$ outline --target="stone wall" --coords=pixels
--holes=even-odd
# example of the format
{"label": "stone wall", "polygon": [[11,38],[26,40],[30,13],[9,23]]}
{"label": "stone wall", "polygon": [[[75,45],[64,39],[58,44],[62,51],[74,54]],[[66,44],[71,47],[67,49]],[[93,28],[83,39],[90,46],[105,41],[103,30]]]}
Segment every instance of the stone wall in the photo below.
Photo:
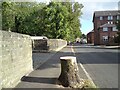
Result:
{"label": "stone wall", "polygon": [[32,46],[33,52],[40,51],[48,51],[49,48],[47,44],[47,39],[38,39],[36,40],[32,40],[33,44],[32,42]]}
{"label": "stone wall", "polygon": [[0,53],[0,58],[3,58],[1,59],[0,60],[0,68],[1,66],[0,73],[0,81],[2,82],[0,82],[2,86],[0,86],[0,87],[5,88],[11,88],[16,86],[20,80],[21,78],[22,77],[27,74],[33,70],[32,67],[32,47],[31,40],[30,36],[16,33],[3,31],[0,30],[1,35],[0,36],[1,40],[0,38],[0,42],[1,48],[0,46],[0,51],[2,51],[2,53]]}
{"label": "stone wall", "polygon": [[49,51],[58,51],[67,45],[67,41],[60,39],[49,39],[48,41]]}
{"label": "stone wall", "polygon": [[0,90],[2,89],[2,32],[0,30]]}
{"label": "stone wall", "polygon": [[61,49],[67,45],[67,41],[66,40],[58,39],[40,39],[36,40],[32,40],[33,44],[32,42],[33,52],[44,52],[53,51],[57,51]]}
{"label": "stone wall", "polygon": [[33,60],[33,67],[34,69],[38,68],[41,64],[48,60],[51,56],[53,56],[55,52],[50,52],[53,51],[58,51],[67,45],[67,42],[65,40],[57,39],[41,39],[33,40],[32,38],[33,44],[33,58],[32,56]]}

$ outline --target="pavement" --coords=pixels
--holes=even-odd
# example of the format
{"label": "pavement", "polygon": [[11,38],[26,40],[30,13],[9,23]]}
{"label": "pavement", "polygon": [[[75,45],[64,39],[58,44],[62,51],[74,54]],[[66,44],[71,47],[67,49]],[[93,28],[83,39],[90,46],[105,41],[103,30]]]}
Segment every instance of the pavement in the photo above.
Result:
{"label": "pavement", "polygon": [[37,69],[38,67],[44,63],[54,55],[55,55],[56,52],[38,52],[40,53],[35,52],[33,53],[32,53],[33,67],[33,69]]}
{"label": "pavement", "polygon": [[[63,56],[74,56],[73,51],[72,53],[71,47],[67,46],[69,47],[66,47],[55,53],[33,53],[34,67],[36,67],[36,64],[38,68],[34,68],[36,69],[30,73],[30,74],[26,76],[22,76],[24,77],[22,78],[20,83],[15,87],[15,89],[24,88],[63,88],[63,87],[57,84],[57,79],[59,76],[61,72],[60,63],[60,57]],[[80,78],[87,79],[88,79],[83,70],[82,71],[82,67],[81,69],[79,64],[78,63],[79,71]],[[39,68],[38,66],[39,64]]]}
{"label": "pavement", "polygon": [[92,48],[105,49],[120,49],[120,46],[112,46],[100,45],[96,45],[96,46],[93,44],[84,44],[76,43],[75,42],[74,47],[85,47],[89,48],[87,47]]}
{"label": "pavement", "polygon": [[120,46],[97,46],[101,48],[112,49],[120,49]]}

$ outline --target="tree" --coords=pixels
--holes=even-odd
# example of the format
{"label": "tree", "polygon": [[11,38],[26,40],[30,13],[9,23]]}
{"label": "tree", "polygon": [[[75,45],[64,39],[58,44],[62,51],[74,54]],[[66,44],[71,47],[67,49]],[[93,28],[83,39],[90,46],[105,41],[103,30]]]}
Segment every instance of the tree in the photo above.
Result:
{"label": "tree", "polygon": [[34,3],[27,3],[27,6],[26,3],[23,3],[24,7],[23,13],[25,13],[21,15],[23,18],[22,22],[20,26],[19,31],[22,33],[28,34],[34,36],[38,35],[42,35],[41,27],[42,25],[41,26],[42,22],[43,21],[45,20],[42,20],[43,14],[41,13],[43,13],[41,9],[46,6],[44,3],[38,3],[40,4]]}
{"label": "tree", "polygon": [[84,88],[82,87],[84,82],[82,82],[84,81],[80,79],[78,72],[79,71],[78,68],[77,64],[76,57],[68,56],[64,56],[66,57],[60,57],[61,65],[61,73],[58,79],[58,84],[60,84],[64,86],[65,87],[78,88],[78,90],[81,88]]}
{"label": "tree", "polygon": [[75,2],[73,5],[73,25],[72,23],[73,26],[72,27],[74,32],[75,38],[82,36],[81,35],[80,27],[81,27],[80,21],[80,17],[82,14],[81,10],[83,7],[83,5],[78,3],[79,2]]}
{"label": "tree", "polygon": [[49,38],[55,38],[60,39],[58,38],[64,39],[68,41],[74,41],[75,39],[76,38],[81,36],[80,26],[80,21],[79,19],[82,13],[81,14],[82,5],[78,3],[73,3],[68,0],[70,2],[58,2],[60,3],[50,2],[47,6],[45,3],[27,2],[3,2],[2,5],[2,12],[3,16],[2,21],[2,29],[8,31],[8,30],[20,33],[27,34],[34,36],[43,36],[43,35],[48,37]]}
{"label": "tree", "polygon": [[61,3],[50,2],[49,6],[48,4],[44,9],[43,7],[44,13],[43,11],[44,15],[44,27],[46,31],[45,30],[46,33],[44,34],[50,38],[59,38],[64,39],[66,36],[68,25],[67,19],[68,13],[67,8],[66,7],[61,5]]}
{"label": "tree", "polygon": [[14,19],[14,13],[15,15],[14,8],[14,4],[13,4],[9,2],[3,2],[2,5],[2,29],[5,30],[12,30],[13,26],[14,28],[14,22],[15,24]]}
{"label": "tree", "polygon": [[117,36],[116,38],[115,36],[115,42],[119,44],[120,44],[120,20],[116,21],[119,23],[116,23],[117,29],[118,29]]}
{"label": "tree", "polygon": [[2,31],[2,1],[0,1],[0,28]]}
{"label": "tree", "polygon": [[37,33],[36,30],[35,25],[37,25],[33,22],[32,24],[31,21],[34,21],[37,22],[34,20],[38,19],[38,13],[34,13],[36,12],[45,6],[45,4],[44,3],[28,2],[3,2],[2,5],[2,28],[3,30],[7,30],[8,32],[8,30],[20,33],[30,34],[30,35],[34,33],[32,32]]}
{"label": "tree", "polygon": [[81,27],[80,20],[81,19],[79,19],[82,14],[81,10],[83,7],[83,5],[78,3],[79,2],[72,3],[74,2],[67,1],[69,2],[62,2],[62,4],[66,6],[68,10],[69,14],[68,16],[69,30],[69,34],[71,34],[67,36],[70,37],[69,40],[70,41],[74,41],[76,38],[81,36],[80,25]]}
{"label": "tree", "polygon": [[84,34],[82,34],[81,38],[86,39],[86,35]]}

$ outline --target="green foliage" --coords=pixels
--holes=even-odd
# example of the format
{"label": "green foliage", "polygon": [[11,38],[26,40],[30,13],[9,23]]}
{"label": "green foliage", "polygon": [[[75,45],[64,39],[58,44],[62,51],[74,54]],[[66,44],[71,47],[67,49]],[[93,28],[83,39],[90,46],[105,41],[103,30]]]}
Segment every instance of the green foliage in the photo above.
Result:
{"label": "green foliage", "polygon": [[68,41],[72,41],[76,38],[81,36],[80,26],[80,21],[79,19],[82,13],[81,14],[81,10],[83,7],[82,5],[76,2],[77,3],[67,2],[58,2],[60,3],[51,2],[47,5],[43,3],[29,2],[3,2],[2,5],[2,28],[3,30],[12,31],[25,34],[41,36],[46,36],[49,38],[58,38],[64,39]]}
{"label": "green foliage", "polygon": [[81,38],[86,39],[88,37],[84,34],[82,34]]}
{"label": "green foliage", "polygon": [[117,24],[116,22],[116,25],[119,32],[120,30],[120,21],[119,19]]}
{"label": "green foliage", "polygon": [[62,4],[58,3],[51,2],[49,5],[42,9],[44,9],[44,24],[45,22],[44,26],[47,31],[48,34],[49,32],[49,34],[45,36],[48,36],[50,38],[60,38],[64,39],[64,37],[65,37],[67,32],[66,31],[68,27],[67,19],[66,19],[68,15],[68,12],[66,7],[61,5]]}
{"label": "green foliage", "polygon": [[2,29],[5,30],[9,30],[13,27],[14,23],[14,19],[13,14],[15,14],[13,6],[13,4],[5,2],[3,2],[2,5],[2,17],[3,15],[2,20]]}
{"label": "green foliage", "polygon": [[[36,19],[32,17],[35,12],[44,6],[45,4],[42,3],[40,4],[35,3],[31,2],[3,2],[2,5],[2,28],[3,30],[7,30],[8,32],[8,30],[21,33],[31,34],[32,33],[31,29],[33,27],[31,26],[36,27],[32,25],[35,23],[32,24],[31,22],[28,21],[30,21],[33,19],[33,20]],[[24,23],[27,21],[28,23]],[[31,17],[32,18],[29,18],[27,17]]]}
{"label": "green foliage", "polygon": [[81,33],[80,28],[81,27],[80,20],[79,19],[82,14],[81,10],[83,7],[83,5],[78,3],[78,2],[73,3],[71,2],[63,2],[62,4],[66,6],[68,10],[69,13],[68,18],[69,28],[69,32],[68,30],[69,36],[67,37],[71,37],[67,39],[70,41],[74,41],[77,37],[81,37]]}
{"label": "green foliage", "polygon": [[119,19],[117,24],[116,22],[116,25],[118,30],[117,37],[116,36],[114,40],[115,42],[120,44],[120,21]]}
{"label": "green foliage", "polygon": [[2,30],[2,1],[0,1],[0,30]]}

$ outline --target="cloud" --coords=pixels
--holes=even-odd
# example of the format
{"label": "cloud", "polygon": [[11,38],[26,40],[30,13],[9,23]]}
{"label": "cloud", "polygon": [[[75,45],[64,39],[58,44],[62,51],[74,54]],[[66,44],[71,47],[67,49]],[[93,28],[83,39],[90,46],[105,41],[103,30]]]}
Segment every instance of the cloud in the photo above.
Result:
{"label": "cloud", "polygon": [[98,11],[109,10],[118,10],[118,3],[116,2],[86,2],[82,3],[84,6],[84,8],[82,10],[83,14],[82,19],[91,20],[91,19],[93,16],[94,11]]}
{"label": "cloud", "polygon": [[118,2],[120,0],[114,0],[116,1],[110,0],[74,0],[72,1],[79,2]]}

